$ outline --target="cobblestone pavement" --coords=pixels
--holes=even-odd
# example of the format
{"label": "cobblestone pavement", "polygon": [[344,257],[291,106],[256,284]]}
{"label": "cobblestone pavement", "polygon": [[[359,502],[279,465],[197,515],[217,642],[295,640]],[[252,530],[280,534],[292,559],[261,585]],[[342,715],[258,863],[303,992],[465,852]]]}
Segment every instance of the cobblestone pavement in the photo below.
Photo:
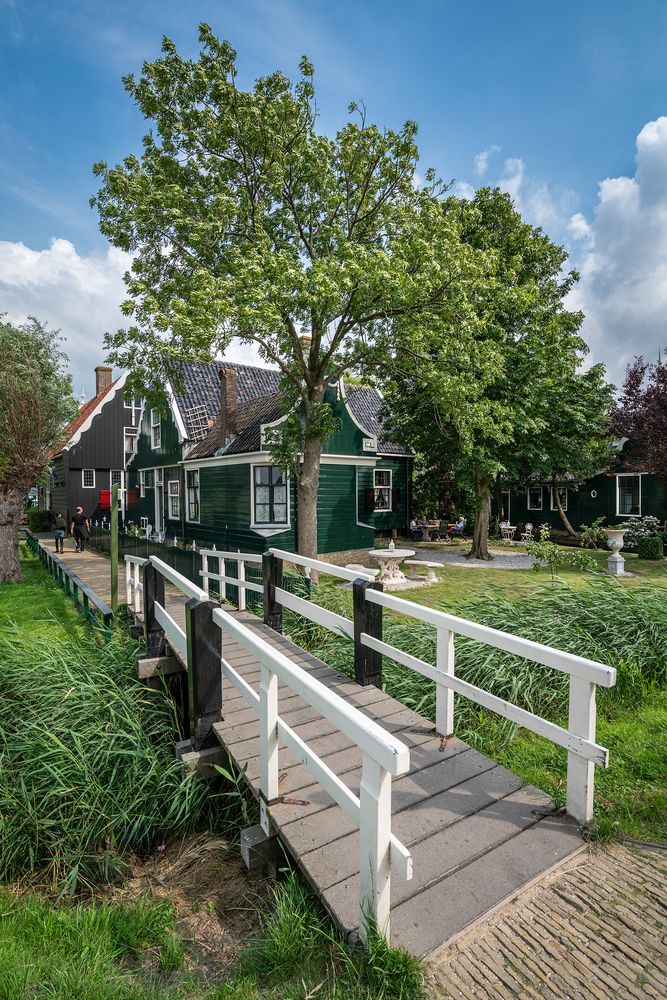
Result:
{"label": "cobblestone pavement", "polygon": [[431,996],[440,1000],[475,1000],[521,998],[596,1000],[667,997],[667,851],[615,846],[609,849],[593,848],[576,858],[569,870],[556,872],[460,938],[431,963]]}

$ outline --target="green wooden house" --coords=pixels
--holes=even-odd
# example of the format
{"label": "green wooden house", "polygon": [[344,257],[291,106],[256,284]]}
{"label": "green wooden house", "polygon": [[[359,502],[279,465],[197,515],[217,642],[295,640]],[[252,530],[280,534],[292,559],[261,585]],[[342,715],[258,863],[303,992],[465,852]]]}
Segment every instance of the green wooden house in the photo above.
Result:
{"label": "green wooden house", "polygon": [[[183,391],[168,390],[169,413],[143,409],[136,452],[131,463],[128,519],[157,531],[218,549],[261,552],[272,546],[295,551],[299,515],[294,481],[271,463],[265,432],[283,421],[278,371],[224,362],[220,364],[182,366]],[[372,547],[376,533],[407,532],[412,453],[407,447],[384,439],[381,416],[382,396],[373,388],[339,384],[328,388],[326,396],[340,422],[340,430],[327,441],[323,451],[318,500],[318,550],[322,554]]]}
{"label": "green wooden house", "polygon": [[589,525],[599,517],[604,517],[609,525],[626,521],[636,517],[655,516],[661,523],[667,521],[667,485],[649,470],[643,471],[628,468],[628,459],[633,450],[632,443],[625,438],[614,443],[619,457],[614,467],[600,473],[578,486],[568,486],[566,482],[556,485],[538,480],[521,490],[505,491],[502,495],[502,506],[500,512],[493,505],[493,513],[515,525],[530,523],[536,528],[546,523],[554,529],[563,529],[563,523],[557,508],[555,490],[559,490],[563,507],[572,526],[577,530],[584,524]]}

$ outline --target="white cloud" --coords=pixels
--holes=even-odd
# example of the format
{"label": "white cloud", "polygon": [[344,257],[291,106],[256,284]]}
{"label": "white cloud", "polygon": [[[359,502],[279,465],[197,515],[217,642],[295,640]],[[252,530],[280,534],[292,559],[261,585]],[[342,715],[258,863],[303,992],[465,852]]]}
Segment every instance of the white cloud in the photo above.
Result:
{"label": "white cloud", "polygon": [[456,181],[453,186],[452,193],[456,196],[463,199],[470,200],[475,197],[475,189],[472,185],[465,181]]}
{"label": "white cloud", "polygon": [[[0,241],[0,314],[5,313],[10,322],[21,323],[31,314],[55,329],[59,328],[65,339],[63,347],[69,358],[75,394],[79,395],[83,390],[88,398],[94,394],[94,367],[104,361],[103,335],[127,325],[128,321],[120,312],[120,304],[127,297],[123,277],[131,262],[130,256],[112,247],[100,254],[81,255],[69,240],[53,238],[48,249],[34,250],[19,242]],[[262,364],[253,346],[233,342],[226,354],[229,360]]]}
{"label": "white cloud", "polygon": [[643,126],[636,140],[636,169],[633,177],[607,178],[600,183],[594,217],[590,222],[578,214],[570,219],[569,230],[573,237],[585,239],[580,268],[582,280],[572,294],[570,304],[585,311],[586,318],[582,331],[591,349],[594,359],[606,363],[610,378],[618,383],[622,381],[626,365],[639,353],[653,361],[667,342],[667,117],[662,117]]}
{"label": "white cloud", "polygon": [[475,173],[479,176],[485,174],[488,168],[489,160],[490,156],[501,151],[501,147],[496,145],[492,145],[477,154],[474,158],[474,165]]}

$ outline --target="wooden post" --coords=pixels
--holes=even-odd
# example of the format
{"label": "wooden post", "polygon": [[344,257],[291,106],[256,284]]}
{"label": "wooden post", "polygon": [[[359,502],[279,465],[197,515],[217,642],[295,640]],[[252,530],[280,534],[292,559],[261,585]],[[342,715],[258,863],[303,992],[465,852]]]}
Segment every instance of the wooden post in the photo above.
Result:
{"label": "wooden post", "polygon": [[222,634],[220,628],[213,622],[212,611],[219,605],[214,601],[199,601],[195,597],[186,603],[187,669],[190,736],[194,751],[218,745],[211,725],[221,720],[222,690],[221,658],[222,652]]}
{"label": "wooden post", "polygon": [[133,609],[136,614],[142,613],[142,597],[139,587],[141,580],[141,566],[136,562],[133,566],[133,574],[134,588],[133,592],[134,600]]}
{"label": "wooden post", "polygon": [[263,584],[264,590],[263,596],[264,614],[264,623],[277,632],[282,633],[282,606],[275,599],[275,591],[276,587],[282,588],[283,582],[283,561],[268,551],[262,557]]}
{"label": "wooden post", "polygon": [[164,578],[149,560],[144,566],[144,627],[147,655],[151,657],[163,656],[165,652],[165,637],[163,628],[157,620],[155,614],[155,601],[164,607]]}
{"label": "wooden post", "polygon": [[[582,825],[591,821],[593,817],[594,763],[584,759],[569,751],[567,770],[566,811]],[[568,728],[570,732],[594,742],[596,733],[596,684],[571,674],[569,689],[569,715]]]}
{"label": "wooden post", "polygon": [[361,634],[365,633],[382,641],[382,631],[383,611],[382,606],[366,601],[366,590],[371,589],[383,591],[383,584],[378,581],[369,581],[358,579],[353,582],[354,653],[355,679],[358,684],[363,685],[373,684],[382,687],[382,654],[361,644]]}
{"label": "wooden post", "polygon": [[[454,692],[441,683],[436,683],[436,732],[445,737],[451,736],[454,731]],[[448,629],[437,627],[436,669],[446,675],[454,676],[455,660],[454,633]]]}
{"label": "wooden post", "polygon": [[110,530],[111,531],[110,542],[111,572],[111,608],[114,615],[117,613],[118,607],[118,484],[112,484],[111,491]]}
{"label": "wooden post", "polygon": [[360,933],[363,940],[367,940],[370,922],[374,920],[380,933],[388,940],[390,932],[390,848],[391,826],[391,774],[367,754],[363,754],[360,788]]}
{"label": "wooden post", "polygon": [[88,620],[90,617],[90,612],[89,599],[88,595],[84,590],[83,595],[83,613],[84,619]]}
{"label": "wooden post", "polygon": [[265,835],[270,836],[270,823],[268,809],[269,804],[278,797],[278,677],[266,664],[262,663],[260,685],[259,689],[260,705],[260,824]]}

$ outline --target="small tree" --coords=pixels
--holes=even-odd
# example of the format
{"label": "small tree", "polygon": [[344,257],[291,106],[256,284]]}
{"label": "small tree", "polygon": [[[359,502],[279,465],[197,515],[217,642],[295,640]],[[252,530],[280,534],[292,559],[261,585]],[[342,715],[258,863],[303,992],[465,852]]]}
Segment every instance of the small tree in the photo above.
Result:
{"label": "small tree", "polygon": [[0,320],[0,502],[0,583],[22,579],[18,556],[18,527],[26,493],[41,479],[46,467],[48,450],[59,440],[65,422],[76,413],[76,404],[72,395],[71,377],[62,371],[66,358],[59,348],[60,336],[34,319],[19,327]]}
{"label": "small tree", "polygon": [[285,441],[303,452],[295,467],[298,505],[298,551],[311,557],[317,554],[317,497],[322,446],[333,429],[331,409],[324,401],[325,388],[350,370],[360,372],[386,359],[383,337],[398,317],[426,326],[443,321],[465,327],[468,316],[464,287],[480,270],[480,255],[461,242],[459,218],[444,211],[439,196],[444,188],[428,170],[423,185],[416,184],[416,125],[409,121],[397,132],[367,123],[363,110],[332,138],[318,132],[312,66],[302,58],[300,79],[295,85],[279,72],[258,80],[250,91],[237,88],[236,52],[203,24],[199,30],[203,50],[196,61],[182,58],[168,39],[163,42],[163,58],[144,65],[140,80],[129,75],[123,82],[143,115],[155,123],[140,158],[131,155],[113,169],[100,162],[94,170],[104,183],[93,203],[99,211],[101,232],[115,245],[135,255],[124,310],[137,324],[108,338],[112,361],[131,370],[129,388],[151,397],[170,379],[177,381],[174,361],[212,359],[224,351],[236,335],[281,371],[286,410],[300,400],[301,427],[291,420]]}
{"label": "small tree", "polygon": [[645,362],[642,357],[638,357],[628,366],[622,392],[614,418],[614,426],[617,433],[631,439],[633,450],[623,455],[627,467],[641,471],[647,469],[667,481],[667,367],[660,361],[652,364]]}

